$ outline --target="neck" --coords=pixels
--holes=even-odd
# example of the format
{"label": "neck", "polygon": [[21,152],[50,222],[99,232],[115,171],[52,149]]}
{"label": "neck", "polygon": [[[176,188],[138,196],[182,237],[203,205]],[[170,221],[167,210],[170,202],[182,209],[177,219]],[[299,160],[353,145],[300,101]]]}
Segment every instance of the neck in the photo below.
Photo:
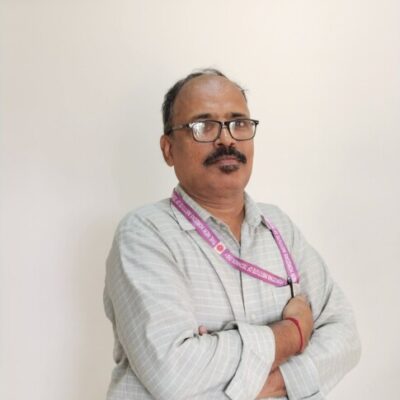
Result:
{"label": "neck", "polygon": [[193,193],[182,186],[185,192],[202,207],[208,211],[213,216],[227,224],[238,241],[240,241],[241,226],[244,219],[245,212],[244,201],[244,193],[243,191],[232,193],[223,193],[213,197],[200,194]]}

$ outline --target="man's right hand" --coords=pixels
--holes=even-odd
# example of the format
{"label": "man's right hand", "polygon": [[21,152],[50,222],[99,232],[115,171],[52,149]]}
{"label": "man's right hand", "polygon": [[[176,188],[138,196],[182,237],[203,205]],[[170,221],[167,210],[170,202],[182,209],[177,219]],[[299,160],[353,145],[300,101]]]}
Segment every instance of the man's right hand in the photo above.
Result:
{"label": "man's right hand", "polygon": [[296,326],[290,321],[285,321],[285,318],[295,318],[299,323],[302,332],[303,340],[303,350],[309,341],[313,328],[313,318],[310,304],[305,295],[297,295],[288,302],[283,311],[282,320],[274,323],[270,325],[275,337],[275,359],[268,377],[265,382],[263,387],[256,399],[274,396],[285,396],[286,392],[285,383],[282,375],[278,367],[289,358],[298,352],[300,342],[299,333]]}
{"label": "man's right hand", "polygon": [[313,317],[310,304],[305,295],[300,295],[296,296],[289,301],[285,307],[283,311],[283,319],[291,317],[297,319],[300,325],[303,337],[304,344],[303,349],[306,347],[310,339],[313,329]]}

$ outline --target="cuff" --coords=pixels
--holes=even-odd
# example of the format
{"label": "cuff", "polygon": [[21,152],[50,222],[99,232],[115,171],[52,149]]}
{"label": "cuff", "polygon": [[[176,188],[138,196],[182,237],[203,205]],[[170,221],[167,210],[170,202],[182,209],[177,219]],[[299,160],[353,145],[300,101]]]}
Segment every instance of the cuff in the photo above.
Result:
{"label": "cuff", "polygon": [[287,394],[289,400],[302,400],[300,399],[324,400],[324,395],[320,392],[318,371],[310,357],[305,353],[293,357],[279,367],[285,383]]}
{"label": "cuff", "polygon": [[266,326],[256,326],[248,324],[244,322],[239,322],[234,325],[236,325],[242,341],[242,348],[240,361],[235,374],[225,390],[225,394],[232,400],[241,400],[254,399],[261,390],[268,376],[275,357],[275,339],[272,330]]}

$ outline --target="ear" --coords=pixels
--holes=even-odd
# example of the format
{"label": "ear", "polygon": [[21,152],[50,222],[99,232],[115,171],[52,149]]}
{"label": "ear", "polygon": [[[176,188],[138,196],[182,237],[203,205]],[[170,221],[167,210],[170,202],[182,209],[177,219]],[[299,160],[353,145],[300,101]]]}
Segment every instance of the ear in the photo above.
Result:
{"label": "ear", "polygon": [[172,144],[172,139],[170,136],[163,134],[160,139],[160,146],[164,159],[167,164],[167,165],[172,166],[174,165],[172,149],[173,142]]}

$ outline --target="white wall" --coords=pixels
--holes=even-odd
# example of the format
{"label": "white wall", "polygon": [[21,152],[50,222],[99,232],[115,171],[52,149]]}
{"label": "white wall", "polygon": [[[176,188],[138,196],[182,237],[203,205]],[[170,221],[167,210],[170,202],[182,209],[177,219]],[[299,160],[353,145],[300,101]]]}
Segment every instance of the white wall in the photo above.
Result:
{"label": "white wall", "polygon": [[112,333],[102,309],[104,263],[117,222],[130,208],[168,196],[176,181],[171,170],[164,166],[157,144],[161,128],[160,106],[163,94],[176,80],[197,67],[216,66],[249,89],[250,107],[261,122],[256,140],[257,158],[249,192],[258,200],[279,204],[296,222],[329,263],[332,272],[347,293],[355,309],[363,343],[361,364],[333,391],[329,399],[358,399],[395,398],[398,391],[399,324],[398,320],[400,239],[399,196],[400,24],[400,2],[393,0],[309,1],[267,0],[185,0],[116,0],[37,1],[7,0],[1,1],[0,152],[0,262],[0,399],[60,400],[104,398],[112,366]]}

